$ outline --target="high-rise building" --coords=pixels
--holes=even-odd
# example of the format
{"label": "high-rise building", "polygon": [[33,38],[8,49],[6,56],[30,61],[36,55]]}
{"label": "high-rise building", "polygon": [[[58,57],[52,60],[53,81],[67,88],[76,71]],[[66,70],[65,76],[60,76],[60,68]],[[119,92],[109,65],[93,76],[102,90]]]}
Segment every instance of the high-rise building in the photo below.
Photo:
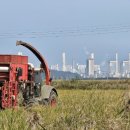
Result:
{"label": "high-rise building", "polygon": [[75,73],[76,72],[75,67],[75,63],[73,59],[72,64],[72,73]]}
{"label": "high-rise building", "polygon": [[127,77],[129,72],[129,61],[123,61],[122,66],[122,77]]}
{"label": "high-rise building", "polygon": [[119,77],[120,73],[119,75],[119,62],[118,57],[118,53],[116,53],[116,69],[115,76],[118,77]]}
{"label": "high-rise building", "polygon": [[119,66],[118,53],[116,53],[116,57],[114,61],[109,61],[109,76],[112,77],[119,78],[120,77]]}
{"label": "high-rise building", "polygon": [[130,54],[129,52],[129,56],[128,60],[124,61],[123,60],[122,67],[122,77],[130,78]]}
{"label": "high-rise building", "polygon": [[112,77],[115,75],[116,71],[116,61],[109,61],[109,76]]}
{"label": "high-rise building", "polygon": [[101,77],[101,70],[100,65],[95,64],[95,62],[94,53],[91,53],[89,59],[88,57],[86,68],[86,72],[87,76],[85,77],[92,78],[96,78]]}
{"label": "high-rise building", "polygon": [[62,54],[62,71],[66,71],[66,55],[64,51]]}
{"label": "high-rise building", "polygon": [[87,61],[87,76],[90,77],[94,77],[94,53],[91,53],[91,54],[88,60]]}

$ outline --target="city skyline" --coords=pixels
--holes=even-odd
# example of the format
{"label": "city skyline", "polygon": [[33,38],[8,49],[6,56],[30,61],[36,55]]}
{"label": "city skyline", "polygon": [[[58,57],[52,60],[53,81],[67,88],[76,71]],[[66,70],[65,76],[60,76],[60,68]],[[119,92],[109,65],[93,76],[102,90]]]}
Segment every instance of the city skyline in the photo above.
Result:
{"label": "city skyline", "polygon": [[61,54],[65,53],[65,57],[67,57],[67,60],[65,62],[68,64],[72,64],[73,62],[73,61],[77,63],[78,64],[85,64],[87,59],[89,58],[91,54],[94,54],[95,60],[96,58],[96,63],[102,66],[105,66],[103,65],[107,62],[105,61],[110,61],[117,58],[115,58],[116,53],[118,54],[119,62],[121,62],[129,59],[129,56],[130,52],[127,53],[123,56],[118,52],[115,52],[110,55],[108,53],[106,56],[107,58],[103,60],[104,59],[100,60],[103,62],[98,62],[98,55],[94,53],[96,52],[90,52],[86,55],[84,55],[85,59],[84,57],[83,62],[79,62],[77,58],[76,60],[76,57],[71,57],[69,53],[67,53],[64,51],[59,55],[60,58],[60,62],[51,64],[51,65],[58,64],[60,68],[62,68],[63,62],[63,55]]}
{"label": "city skyline", "polygon": [[[80,64],[76,61],[72,61],[71,63],[67,62],[67,59],[66,54],[64,51],[61,56],[62,58],[61,63],[62,61],[62,66],[60,67],[58,63],[55,66],[54,64],[50,66],[50,69],[59,71],[75,73],[79,74],[82,78],[102,78],[106,77],[117,78],[129,78],[130,76],[130,53],[128,53],[128,57],[123,60],[121,60],[119,59],[117,51],[115,54],[115,58],[111,60],[109,60],[107,59],[105,64],[102,66],[96,63],[96,59],[94,53],[90,53],[88,57],[86,59],[86,64]],[[104,66],[106,70],[103,69],[103,67]]]}

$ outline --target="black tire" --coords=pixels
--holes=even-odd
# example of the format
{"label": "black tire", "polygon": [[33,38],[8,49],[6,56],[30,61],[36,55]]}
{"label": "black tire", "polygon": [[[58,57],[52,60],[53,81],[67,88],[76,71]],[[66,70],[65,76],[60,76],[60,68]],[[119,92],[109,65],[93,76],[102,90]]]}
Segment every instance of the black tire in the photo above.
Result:
{"label": "black tire", "polygon": [[51,107],[55,107],[57,105],[58,101],[58,97],[56,92],[52,90],[50,94],[49,100],[49,104]]}

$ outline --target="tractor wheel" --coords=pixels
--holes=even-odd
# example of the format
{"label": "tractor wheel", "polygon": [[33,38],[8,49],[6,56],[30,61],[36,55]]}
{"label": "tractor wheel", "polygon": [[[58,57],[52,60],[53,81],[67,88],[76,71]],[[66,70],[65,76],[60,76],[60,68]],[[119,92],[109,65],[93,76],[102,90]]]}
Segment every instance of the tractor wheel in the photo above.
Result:
{"label": "tractor wheel", "polygon": [[57,101],[58,101],[56,92],[55,92],[52,90],[50,94],[49,100],[49,104],[51,107],[55,107],[57,105]]}

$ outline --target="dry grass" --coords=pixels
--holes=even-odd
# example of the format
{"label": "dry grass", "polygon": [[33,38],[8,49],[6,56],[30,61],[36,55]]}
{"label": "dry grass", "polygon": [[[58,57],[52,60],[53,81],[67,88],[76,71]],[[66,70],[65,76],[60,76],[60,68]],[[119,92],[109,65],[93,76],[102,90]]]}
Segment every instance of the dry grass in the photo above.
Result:
{"label": "dry grass", "polygon": [[129,130],[130,128],[130,113],[123,108],[125,108],[124,103],[124,94],[128,90],[58,90],[59,96],[59,102],[57,107],[55,108],[51,108],[48,106],[44,107],[38,106],[36,106],[28,110],[23,109],[25,108],[20,108],[17,110],[7,110],[0,112],[0,129],[3,130]]}
{"label": "dry grass", "polygon": [[86,90],[97,89],[95,90],[100,89],[106,90],[111,89],[119,89],[123,90],[128,89],[130,88],[130,80],[69,80],[65,81],[59,80],[55,80],[57,81],[53,81],[52,84],[54,86],[59,89],[88,89]]}

